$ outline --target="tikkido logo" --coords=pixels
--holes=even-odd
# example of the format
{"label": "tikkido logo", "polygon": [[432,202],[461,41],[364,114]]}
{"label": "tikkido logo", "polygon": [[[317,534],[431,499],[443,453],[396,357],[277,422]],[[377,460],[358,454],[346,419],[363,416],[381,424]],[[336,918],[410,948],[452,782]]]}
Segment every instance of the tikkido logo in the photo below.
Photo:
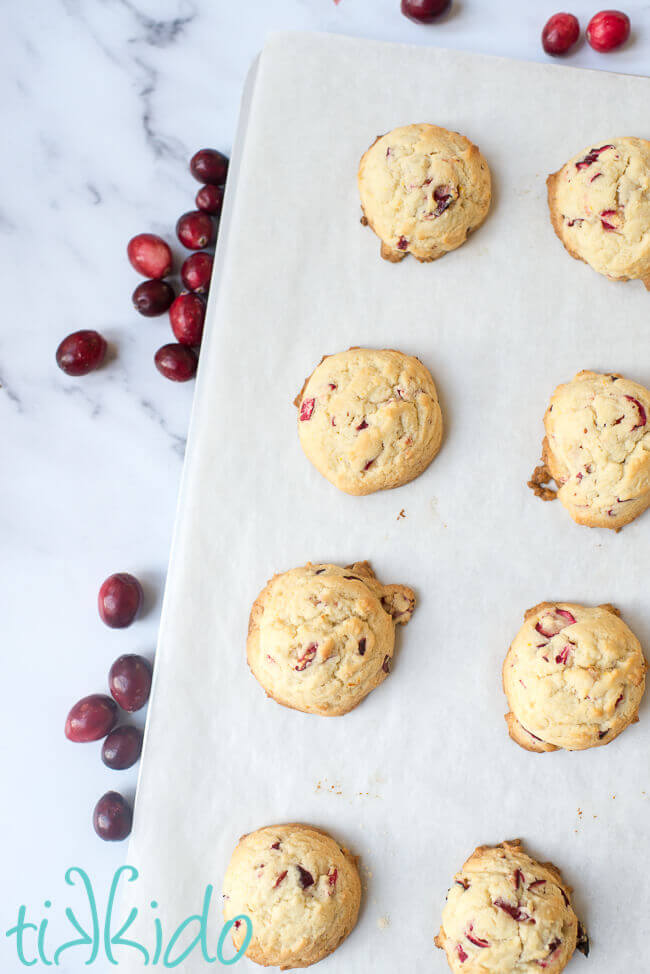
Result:
{"label": "tikkido logo", "polygon": [[[126,865],[119,868],[113,876],[104,912],[101,919],[93,886],[88,874],[80,867],[72,867],[65,872],[65,883],[71,887],[78,887],[83,903],[76,911],[66,905],[63,916],[77,936],[63,942],[52,934],[51,920],[64,919],[49,913],[37,922],[28,919],[26,905],[19,906],[16,924],[6,930],[6,938],[15,938],[15,947],[19,962],[28,968],[36,965],[59,966],[63,957],[66,965],[74,959],[85,967],[104,960],[116,966],[129,955],[139,954],[142,966],[178,967],[192,954],[200,955],[207,964],[233,965],[245,954],[252,937],[252,921],[244,913],[223,925],[214,948],[209,933],[209,916],[214,890],[212,885],[206,885],[201,912],[185,917],[169,936],[165,934],[161,920],[156,914],[158,903],[154,900],[150,901],[151,916],[149,922],[138,909],[133,906],[125,919],[116,916],[116,900],[121,877],[130,883],[138,879],[139,873],[134,867]],[[125,936],[140,914],[140,924],[150,922],[153,929],[146,944]],[[232,951],[231,931],[233,927],[239,928],[242,923],[246,928],[244,939],[236,954],[225,958],[224,950]],[[43,907],[48,911],[52,910],[52,901],[46,899]],[[78,915],[86,917],[83,924]]]}

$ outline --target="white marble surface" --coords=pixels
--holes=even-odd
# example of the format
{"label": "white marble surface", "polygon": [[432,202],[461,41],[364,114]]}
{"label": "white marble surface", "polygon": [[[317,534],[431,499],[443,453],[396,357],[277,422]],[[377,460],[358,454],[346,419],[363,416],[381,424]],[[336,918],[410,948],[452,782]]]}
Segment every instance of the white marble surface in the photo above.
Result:
{"label": "white marble surface", "polygon": [[[114,869],[123,861],[125,846],[101,844],[91,829],[91,810],[98,795],[111,788],[133,794],[136,772],[110,772],[99,760],[99,745],[73,746],[64,739],[63,724],[68,707],[80,696],[105,689],[107,671],[114,657],[125,652],[153,653],[193,385],[176,386],[159,377],[151,360],[156,347],[171,339],[166,318],[142,319],[132,309],[129,296],[138,279],[125,259],[125,244],[136,231],[151,230],[172,239],[174,222],[192,203],[197,186],[185,168],[192,151],[206,144],[228,151],[234,133],[243,79],[268,30],[313,29],[543,60],[538,33],[556,1],[456,0],[454,13],[436,27],[419,27],[402,18],[395,0],[187,0],[36,0],[28,4],[5,4],[1,68],[5,126],[0,226],[5,272],[3,325],[0,331],[0,413],[4,443],[1,518],[4,800],[2,804],[3,863],[0,914],[5,931],[21,902],[40,910],[47,895],[62,905],[64,868],[83,864],[103,893]],[[111,631],[100,624],[95,595],[104,576],[119,569],[135,572],[147,586],[146,614],[131,630]],[[634,23],[633,42],[620,52],[599,57],[583,43],[569,64],[646,74],[650,52],[650,3],[632,0],[624,5]],[[110,360],[97,374],[70,379],[56,368],[53,354],[61,337],[80,328],[100,329],[111,342]],[[570,5],[585,25],[596,4],[578,0]],[[19,969],[9,953],[2,970]],[[436,92],[431,90],[431,118],[435,118]],[[0,957],[8,949],[1,936]]]}

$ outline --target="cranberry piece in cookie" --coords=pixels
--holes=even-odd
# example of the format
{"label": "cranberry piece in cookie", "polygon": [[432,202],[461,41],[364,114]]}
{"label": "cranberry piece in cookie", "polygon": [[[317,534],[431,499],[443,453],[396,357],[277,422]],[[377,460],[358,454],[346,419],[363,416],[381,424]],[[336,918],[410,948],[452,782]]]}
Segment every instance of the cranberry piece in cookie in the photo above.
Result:
{"label": "cranberry piece in cookie", "polygon": [[503,685],[510,711],[506,716],[510,737],[528,751],[580,750],[610,743],[630,724],[636,721],[645,686],[646,663],[639,641],[611,605],[589,607],[577,604],[541,603],[526,613],[524,624],[511,644],[503,666]]}
{"label": "cranberry piece in cookie", "polygon": [[437,454],[442,441],[443,423],[435,385],[431,374],[418,359],[394,350],[352,348],[345,352],[325,357],[306,381],[294,403],[298,409],[298,433],[304,452],[319,472],[339,489],[351,494],[360,495],[405,484],[423,472]]}
{"label": "cranberry piece in cookie", "polygon": [[[243,837],[234,851],[224,879],[224,920],[228,922],[243,914],[250,919],[253,933],[245,955],[257,964],[285,969],[309,967],[333,952],[351,932],[356,924],[361,898],[361,883],[355,857],[322,830],[304,824],[288,824],[262,828]],[[235,950],[240,948],[248,931],[244,923],[233,926],[232,933]]]}
{"label": "cranberry piece in cookie", "polygon": [[[539,863],[524,852],[519,841],[509,841],[493,847],[485,846],[477,848],[464,865],[448,893],[439,934],[435,939],[436,946],[444,950],[453,974],[476,971],[485,974],[532,974],[546,968],[557,974],[565,968],[579,944],[579,938],[584,936],[570,901],[570,891],[556,867],[549,863]],[[515,886],[513,876],[521,875],[523,881]]]}
{"label": "cranberry piece in cookie", "polygon": [[461,246],[470,232],[481,225],[488,213],[491,197],[491,178],[487,163],[477,147],[462,135],[431,124],[415,124],[401,127],[377,138],[361,159],[358,175],[359,190],[365,222],[381,240],[381,257],[395,263],[410,253],[422,262],[432,261]]}
{"label": "cranberry piece in cookie", "polygon": [[275,576],[257,598],[250,614],[247,654],[250,669],[270,697],[282,705],[305,712],[328,716],[342,715],[354,708],[388,676],[394,649],[396,625],[408,623],[414,608],[415,596],[411,589],[400,585],[381,585],[366,561],[344,568],[329,564],[316,566],[310,564]]}
{"label": "cranberry piece in cookie", "polygon": [[596,143],[580,152],[547,179],[548,201],[552,225],[557,235],[571,256],[588,264],[599,273],[613,280],[640,279],[650,289],[650,141],[639,138],[630,137]]}
{"label": "cranberry piece in cookie", "polygon": [[[603,374],[584,371],[577,374],[571,382],[561,385],[555,390],[544,418],[546,435],[542,447],[542,463],[535,471],[529,485],[542,499],[553,499],[556,495],[578,524],[618,530],[639,516],[650,504],[650,391],[637,383],[615,374]],[[557,492],[546,486],[551,480],[555,481]]]}

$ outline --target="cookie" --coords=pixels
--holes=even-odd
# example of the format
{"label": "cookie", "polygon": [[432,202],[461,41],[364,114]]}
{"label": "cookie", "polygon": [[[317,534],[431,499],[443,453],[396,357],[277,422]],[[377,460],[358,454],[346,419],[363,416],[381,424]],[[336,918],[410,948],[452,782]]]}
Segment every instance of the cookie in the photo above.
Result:
{"label": "cookie", "polygon": [[294,403],[298,408],[298,433],[304,453],[320,473],[343,492],[356,495],[368,494],[378,490],[401,486],[419,476],[433,460],[440,448],[443,429],[442,415],[433,378],[419,359],[391,349],[352,348],[347,351],[324,357],[304,384]]}
{"label": "cookie", "polygon": [[460,974],[539,974],[542,969],[548,974],[557,974],[565,968],[576,948],[588,955],[589,943],[572,907],[570,899],[571,890],[555,866],[549,863],[539,863],[526,854],[518,840],[503,843],[494,847],[482,846],[476,849],[455,877],[443,912],[440,933],[435,939],[436,946],[444,950],[451,970]]}
{"label": "cookie", "polygon": [[261,966],[276,966],[282,969],[309,967],[337,949],[355,927],[361,899],[361,884],[355,857],[322,830],[301,823],[264,827],[242,837],[233,854],[224,879],[224,920],[235,920],[232,931],[233,942],[237,951],[243,945],[248,925],[235,917],[246,915],[252,923],[252,938],[245,955]]}
{"label": "cookie", "polygon": [[[544,418],[546,436],[543,442],[542,465],[536,468],[529,485],[541,499],[550,500],[557,496],[578,524],[617,530],[640,515],[650,504],[650,390],[619,375],[581,371],[571,382],[561,385],[555,390]],[[557,492],[546,486],[551,479],[556,482]]]}
{"label": "cookie", "polygon": [[528,751],[580,750],[610,743],[630,724],[637,721],[639,707],[645,688],[646,662],[639,642],[612,605],[589,607],[576,604],[544,602],[525,612],[525,622],[510,647],[503,666],[503,686],[511,709],[506,718],[511,738]]}
{"label": "cookie", "polygon": [[491,178],[487,163],[477,147],[462,135],[427,123],[404,126],[378,137],[361,158],[358,174],[358,185],[364,217],[362,221],[369,225],[382,242],[380,252],[383,258],[392,262],[399,262],[410,252],[421,262],[431,262],[463,244],[471,230],[476,229],[486,219],[491,199]]}
{"label": "cookie", "polygon": [[620,138],[582,150],[547,180],[548,202],[553,228],[571,256],[588,264],[596,271],[614,280],[640,279],[650,289],[650,142],[639,138]]}
{"label": "cookie", "polygon": [[395,624],[407,624],[414,609],[415,597],[412,590],[402,585],[381,585],[366,561],[344,568],[329,564],[311,564],[274,576],[257,598],[250,614],[247,653],[249,668],[271,698],[287,707],[324,716],[341,716],[356,707],[390,673],[395,641]]}

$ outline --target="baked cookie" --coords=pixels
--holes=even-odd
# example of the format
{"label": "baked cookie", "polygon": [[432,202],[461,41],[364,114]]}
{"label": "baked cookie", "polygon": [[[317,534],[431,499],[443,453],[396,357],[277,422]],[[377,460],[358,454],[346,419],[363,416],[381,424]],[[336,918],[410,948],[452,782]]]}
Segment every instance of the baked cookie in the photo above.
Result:
{"label": "baked cookie", "polygon": [[503,843],[494,847],[484,846],[477,848],[463,866],[448,894],[439,935],[435,939],[436,946],[444,948],[451,971],[461,974],[539,974],[543,968],[548,974],[557,974],[564,969],[576,948],[588,955],[589,942],[571,906],[570,889],[555,866],[549,863],[539,863],[522,851],[519,840]]}
{"label": "baked cookie", "polygon": [[418,359],[394,350],[352,348],[347,351],[324,357],[304,384],[294,403],[298,408],[298,429],[301,445],[308,458],[322,475],[341,490],[350,494],[361,495],[406,484],[423,472],[437,454],[442,440],[443,422],[434,382],[428,370]]}
{"label": "baked cookie", "polygon": [[271,698],[283,705],[303,712],[329,716],[342,715],[356,707],[390,672],[395,640],[395,625],[408,623],[415,605],[413,590],[401,585],[381,585],[366,561],[343,568],[329,564],[310,564],[274,576],[255,601],[250,614],[247,653],[249,668]]}
{"label": "baked cookie", "polygon": [[598,272],[614,280],[640,279],[650,289],[650,142],[637,138],[620,138],[584,150],[567,162],[562,168],[547,178],[548,202],[553,228],[571,256],[587,263]]}
{"label": "baked cookie", "polygon": [[[282,969],[309,967],[336,950],[355,927],[361,899],[361,885],[355,857],[321,829],[302,824],[287,824],[265,827],[242,837],[233,854],[224,879],[224,919],[228,922],[243,914],[252,922],[252,938],[245,955],[261,966],[276,966]],[[236,950],[242,946],[249,925],[239,919],[231,929]]]}
{"label": "baked cookie", "polygon": [[506,716],[510,737],[528,751],[578,750],[608,744],[630,724],[638,720],[638,710],[645,688],[646,663],[639,641],[611,605],[588,607],[576,604],[544,602],[525,612],[525,622],[510,647],[503,666],[503,685],[511,710]]}
{"label": "baked cookie", "polygon": [[403,126],[377,138],[361,158],[358,174],[358,184],[364,217],[362,221],[368,224],[381,240],[381,257],[392,262],[401,261],[408,252],[421,262],[433,261],[464,243],[470,231],[477,228],[487,216],[491,198],[491,180],[489,168],[478,148],[462,135],[427,123]]}
{"label": "baked cookie", "polygon": [[[650,504],[650,390],[619,375],[581,371],[571,382],[561,385],[555,390],[544,418],[546,435],[543,442],[542,465],[536,468],[528,485],[543,499],[550,500],[557,496],[578,524],[617,530],[638,517]],[[557,493],[545,485],[552,479],[557,484]]]}

